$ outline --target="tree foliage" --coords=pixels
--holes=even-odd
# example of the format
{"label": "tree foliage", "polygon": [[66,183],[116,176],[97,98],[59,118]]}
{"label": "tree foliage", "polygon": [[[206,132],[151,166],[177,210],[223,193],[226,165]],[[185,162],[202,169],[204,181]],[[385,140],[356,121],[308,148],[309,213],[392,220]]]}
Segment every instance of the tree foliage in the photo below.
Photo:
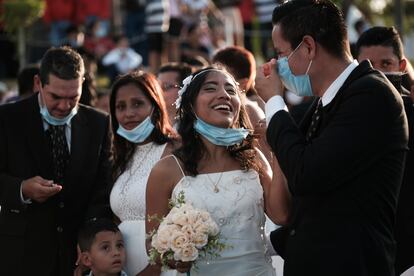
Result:
{"label": "tree foliage", "polygon": [[4,0],[1,7],[2,13],[0,19],[3,23],[6,30],[10,33],[15,33],[19,27],[27,27],[31,25],[36,19],[42,16],[44,9],[44,1],[40,0]]}
{"label": "tree foliage", "polygon": [[[356,6],[364,15],[367,20],[372,24],[377,24],[379,21],[388,26],[396,25],[395,18],[395,0],[384,0],[386,4],[384,10],[376,10],[371,6],[372,0],[331,0],[341,8],[345,15],[346,15],[348,7],[352,4]],[[403,31],[409,31],[414,28],[414,1],[401,0],[403,7],[403,12],[402,16],[403,20]]]}

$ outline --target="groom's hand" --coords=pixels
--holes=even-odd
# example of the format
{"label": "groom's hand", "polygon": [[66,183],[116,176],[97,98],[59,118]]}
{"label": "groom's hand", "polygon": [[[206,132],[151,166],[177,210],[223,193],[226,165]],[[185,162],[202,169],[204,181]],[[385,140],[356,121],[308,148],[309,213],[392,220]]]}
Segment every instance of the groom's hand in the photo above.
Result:
{"label": "groom's hand", "polygon": [[276,68],[277,64],[275,59],[271,59],[270,61],[264,64],[258,68],[255,81],[255,88],[262,99],[266,102],[272,97],[276,95],[284,96],[283,95],[284,88],[279,76],[278,76]]}

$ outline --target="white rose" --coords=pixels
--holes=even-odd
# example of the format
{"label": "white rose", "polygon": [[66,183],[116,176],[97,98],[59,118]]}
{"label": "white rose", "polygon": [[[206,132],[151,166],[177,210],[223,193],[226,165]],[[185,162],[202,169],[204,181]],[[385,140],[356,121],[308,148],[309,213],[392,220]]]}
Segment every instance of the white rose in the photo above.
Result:
{"label": "white rose", "polygon": [[171,249],[175,252],[180,251],[183,247],[185,244],[189,242],[189,240],[188,236],[184,233],[180,231],[176,231],[172,233],[171,238]]}
{"label": "white rose", "polygon": [[197,248],[193,245],[189,243],[187,243],[178,251],[174,253],[174,258],[176,261],[180,261],[187,262],[196,260],[198,257],[198,252]]}
{"label": "white rose", "polygon": [[172,224],[167,224],[163,222],[164,223],[161,223],[158,229],[157,234],[163,233],[163,234],[162,235],[167,235],[171,236],[172,233],[178,230],[180,230],[180,227],[176,225]]}
{"label": "white rose", "polygon": [[198,221],[194,226],[193,228],[196,233],[207,234],[209,233],[209,226],[206,222]]}
{"label": "white rose", "polygon": [[175,214],[171,217],[172,223],[173,223],[177,225],[183,226],[188,224],[188,215],[182,212],[180,212]]}
{"label": "white rose", "polygon": [[200,211],[200,216],[201,218],[204,222],[210,220],[211,218],[209,213],[205,211]]}
{"label": "white rose", "polygon": [[219,228],[217,224],[212,220],[211,219],[208,223],[208,233],[211,235],[215,236],[219,234]]}
{"label": "white rose", "polygon": [[167,251],[171,246],[171,242],[170,240],[172,235],[175,231],[179,231],[180,229],[178,226],[165,224],[163,220],[158,229],[156,234],[153,236],[151,244],[158,252],[163,253]]}
{"label": "white rose", "polygon": [[169,241],[170,236],[168,235],[163,235],[155,234],[152,239],[151,244],[152,247],[156,249],[160,254],[164,253],[170,249],[170,239]]}
{"label": "white rose", "polygon": [[208,242],[208,235],[203,233],[196,233],[192,236],[192,240],[196,248],[200,249],[204,247]]}
{"label": "white rose", "polygon": [[181,228],[181,232],[185,234],[190,240],[192,237],[195,233],[195,232],[192,226],[188,224],[189,225],[185,225]]}
{"label": "white rose", "polygon": [[181,205],[179,209],[180,211],[181,212],[187,214],[190,212],[196,211],[195,210],[191,204],[189,203],[185,203]]}
{"label": "white rose", "polygon": [[164,219],[163,221],[167,222],[165,223],[170,223],[172,222],[172,218],[175,214],[179,213],[179,209],[177,207],[173,207]]}
{"label": "white rose", "polygon": [[200,213],[196,211],[192,210],[190,211],[188,211],[188,223],[192,225],[196,223],[196,222],[200,220]]}

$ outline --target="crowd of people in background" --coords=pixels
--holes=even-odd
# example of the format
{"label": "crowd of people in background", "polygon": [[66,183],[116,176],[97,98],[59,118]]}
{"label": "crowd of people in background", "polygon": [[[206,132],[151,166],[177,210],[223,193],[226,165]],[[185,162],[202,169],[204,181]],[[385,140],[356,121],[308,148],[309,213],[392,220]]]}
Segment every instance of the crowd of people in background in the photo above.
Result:
{"label": "crowd of people in background", "polygon": [[[0,81],[0,242],[14,251],[1,254],[0,273],[53,275],[83,275],[86,266],[92,275],[106,269],[95,256],[99,239],[110,240],[116,257],[115,275],[178,275],[187,268],[180,263],[171,264],[171,270],[165,272],[147,262],[147,231],[156,229],[159,223],[145,221],[148,216],[168,213],[168,200],[184,190],[189,198],[219,217],[238,221],[219,224],[232,246],[217,263],[199,264],[199,275],[229,275],[235,271],[233,256],[237,261],[239,275],[274,275],[281,265],[273,256],[278,255],[285,259],[285,275],[303,275],[311,266],[313,275],[379,275],[399,275],[414,265],[413,145],[414,137],[414,68],[405,56],[401,38],[394,27],[368,26],[361,20],[354,24],[360,38],[354,43],[348,44],[340,13],[329,1],[301,0],[285,1],[255,0],[124,0],[117,9],[111,0],[45,0],[45,13],[40,24],[47,34],[45,46],[33,52],[32,62],[17,73],[17,91],[10,91],[5,82]],[[331,26],[316,33],[317,24],[300,24],[296,20],[311,20],[309,13],[333,16],[314,19]],[[112,19],[119,10],[122,15],[121,29],[117,30]],[[338,270],[343,262],[338,256],[353,262],[346,269]],[[331,254],[334,246],[344,248],[343,253]],[[364,93],[373,88],[382,96]],[[380,210],[363,206],[368,201]],[[223,211],[230,200],[234,208]],[[248,218],[240,211],[253,210]],[[240,189],[251,196],[239,196]],[[259,32],[253,27],[255,19],[259,26]],[[377,106],[389,111],[378,113]],[[384,134],[382,127],[393,132]],[[366,255],[370,249],[377,254]]]}
{"label": "crowd of people in background", "polygon": [[[68,45],[79,50],[94,64],[100,75],[108,77],[110,82],[101,86],[109,88],[117,72],[144,67],[154,74],[165,62],[185,62],[191,65],[205,65],[210,62],[213,54],[217,49],[230,45],[243,46],[252,51],[252,38],[256,35],[263,42],[258,50],[265,60],[272,56],[270,39],[271,25],[271,12],[279,1],[247,0],[204,0],[200,1],[190,0],[132,0],[118,1],[106,0],[97,2],[84,0],[44,0],[45,6],[43,17],[35,22],[28,30],[27,63],[38,63],[44,52],[51,46]],[[2,31],[3,58],[0,73],[0,77],[12,77],[16,71],[16,63],[12,62],[13,54],[7,33]],[[252,18],[256,13],[261,29],[254,31],[252,27]]]}
{"label": "crowd of people in background", "polygon": [[[272,21],[272,10],[283,1],[275,0],[161,0],[154,1],[140,0],[113,1],[107,0],[97,2],[82,0],[44,0],[44,15],[29,28],[28,34],[30,34],[27,49],[27,67],[36,67],[44,53],[49,47],[67,45],[77,50],[85,60],[87,73],[90,78],[91,97],[89,103],[96,104],[97,98],[105,97],[117,75],[136,69],[144,69],[152,73],[157,73],[161,66],[169,62],[184,62],[192,66],[204,67],[213,61],[215,52],[227,46],[240,46],[253,53],[261,63],[275,57],[271,41]],[[0,67],[0,80],[14,78],[27,68],[13,69],[18,65],[10,60],[16,57],[16,53],[12,50],[7,33],[1,31],[2,61]],[[8,83],[3,81],[0,88],[0,102],[11,102],[18,98],[19,90],[7,86]],[[368,21],[362,17],[350,27],[358,36],[369,27]],[[288,93],[287,97],[295,104],[302,101]],[[351,51],[356,58],[354,41],[351,45]],[[5,27],[0,25],[1,30]]]}

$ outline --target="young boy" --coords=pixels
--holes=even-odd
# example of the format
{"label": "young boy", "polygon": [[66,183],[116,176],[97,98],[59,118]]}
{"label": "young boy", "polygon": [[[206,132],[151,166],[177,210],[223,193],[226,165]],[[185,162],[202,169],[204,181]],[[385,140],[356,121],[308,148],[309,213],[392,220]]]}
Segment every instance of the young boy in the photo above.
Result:
{"label": "young boy", "polygon": [[107,219],[99,219],[97,220],[89,220],[79,232],[78,238],[78,242],[81,253],[81,260],[82,264],[91,269],[89,276],[127,276],[122,270],[125,262],[125,254],[124,243],[121,232],[113,222]]}

